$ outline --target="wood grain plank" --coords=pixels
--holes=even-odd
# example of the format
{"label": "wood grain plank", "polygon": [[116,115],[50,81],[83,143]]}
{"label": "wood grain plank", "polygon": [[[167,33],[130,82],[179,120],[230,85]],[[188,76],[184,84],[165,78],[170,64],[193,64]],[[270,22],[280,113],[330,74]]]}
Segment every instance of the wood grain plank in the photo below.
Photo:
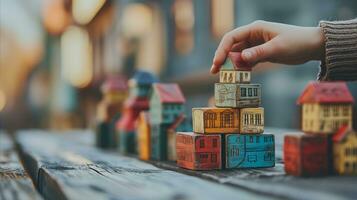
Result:
{"label": "wood grain plank", "polygon": [[[72,137],[66,134],[62,135],[49,134],[45,132],[37,131],[24,131],[17,134],[16,139],[21,151],[21,156],[27,167],[31,171],[31,175],[42,195],[47,199],[156,199],[254,199],[267,199],[268,197],[240,189],[229,187],[172,171],[158,168],[150,164],[145,163],[133,158],[121,156],[107,151],[102,151],[88,145],[82,144],[70,139]],[[75,138],[80,139],[76,135]]]}
{"label": "wood grain plank", "polygon": [[9,136],[2,132],[0,132],[0,199],[5,200],[9,200],[22,199],[27,200],[38,199],[42,199],[38,192],[36,191],[34,186],[31,180],[28,176],[21,164],[15,151],[13,143]]}

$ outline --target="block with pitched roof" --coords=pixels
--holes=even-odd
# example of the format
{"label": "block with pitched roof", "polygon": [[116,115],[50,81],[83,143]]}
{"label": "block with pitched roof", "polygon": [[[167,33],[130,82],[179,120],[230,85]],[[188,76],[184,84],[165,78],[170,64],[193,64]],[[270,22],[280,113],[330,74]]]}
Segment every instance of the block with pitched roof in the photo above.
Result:
{"label": "block with pitched roof", "polygon": [[334,134],[332,138],[333,144],[333,164],[335,172],[339,174],[350,175],[357,175],[357,132],[353,130],[346,125],[344,126],[343,126]]}
{"label": "block with pitched roof", "polygon": [[307,86],[301,95],[298,99],[297,103],[302,106],[301,112],[302,118],[302,131],[309,133],[315,133],[332,134],[337,131],[340,126],[346,125],[351,128],[352,124],[352,105],[354,101],[353,97],[350,92],[345,82],[310,82]]}
{"label": "block with pitched roof", "polygon": [[103,99],[99,103],[97,107],[97,116],[96,139],[96,146],[103,148],[115,148],[118,146],[115,131],[115,123],[120,117],[123,107],[123,103],[128,94],[128,90],[127,81],[125,77],[118,75],[115,76],[111,76],[106,79],[101,88],[103,95]]}
{"label": "block with pitched roof", "polygon": [[176,84],[172,84],[154,83],[152,89],[150,101],[150,116],[152,124],[169,124],[173,123],[176,118],[182,113],[184,112],[184,107],[185,99],[181,91],[180,87]]}
{"label": "block with pitched roof", "polygon": [[220,83],[250,83],[251,77],[251,71],[252,67],[241,59],[241,53],[239,52],[230,52],[226,61],[221,68],[220,73]]}

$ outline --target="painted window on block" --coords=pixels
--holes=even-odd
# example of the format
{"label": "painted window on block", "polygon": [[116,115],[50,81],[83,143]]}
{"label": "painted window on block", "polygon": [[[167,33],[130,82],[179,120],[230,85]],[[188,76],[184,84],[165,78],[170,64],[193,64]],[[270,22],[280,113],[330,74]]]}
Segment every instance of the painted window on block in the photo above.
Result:
{"label": "painted window on block", "polygon": [[247,95],[246,88],[241,88],[241,95],[242,97],[246,97]]}
{"label": "painted window on block", "polygon": [[258,96],[258,90],[259,89],[255,88],[253,90],[253,96]]}
{"label": "painted window on block", "polygon": [[203,142],[205,142],[202,138],[200,141],[200,148],[204,148],[205,147],[205,143]]}
{"label": "painted window on block", "polygon": [[213,139],[212,144],[213,148],[216,148],[217,146],[217,139]]}
{"label": "painted window on block", "polygon": [[217,155],[213,153],[211,155],[211,162],[215,163],[216,161],[217,163]]}
{"label": "painted window on block", "polygon": [[248,88],[248,96],[251,97],[252,97],[252,88]]}

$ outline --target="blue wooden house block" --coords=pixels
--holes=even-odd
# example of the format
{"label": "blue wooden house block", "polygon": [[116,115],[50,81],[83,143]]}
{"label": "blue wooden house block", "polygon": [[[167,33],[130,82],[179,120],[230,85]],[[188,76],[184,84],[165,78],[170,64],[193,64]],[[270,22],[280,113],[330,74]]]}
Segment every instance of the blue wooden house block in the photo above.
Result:
{"label": "blue wooden house block", "polygon": [[252,135],[238,134],[230,134],[225,136],[225,142],[221,142],[224,146],[223,149],[225,149],[225,154],[223,160],[225,168],[258,168],[275,167],[275,154],[274,135],[270,134],[256,134]]}
{"label": "blue wooden house block", "polygon": [[155,83],[152,87],[152,91],[150,99],[150,118],[152,124],[170,124],[174,122],[180,114],[184,113],[184,107],[185,99],[182,92],[177,84],[169,84]]}
{"label": "blue wooden house block", "polygon": [[152,84],[158,82],[158,80],[152,73],[145,71],[140,70],[135,73],[133,77],[129,80],[130,94],[132,96],[144,97],[148,97]]}

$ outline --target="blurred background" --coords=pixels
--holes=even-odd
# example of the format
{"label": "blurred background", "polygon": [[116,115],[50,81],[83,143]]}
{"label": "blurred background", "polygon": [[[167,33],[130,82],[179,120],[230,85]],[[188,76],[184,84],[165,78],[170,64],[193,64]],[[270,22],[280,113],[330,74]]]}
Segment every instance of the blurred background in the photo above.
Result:
{"label": "blurred background", "polygon": [[[49,128],[53,129],[94,128],[96,107],[101,98],[100,85],[107,76],[113,74],[123,74],[129,78],[136,69],[144,69],[158,75],[161,81],[179,83],[187,99],[186,111],[189,117],[192,107],[206,106],[214,91],[214,84],[219,78],[208,73],[216,47],[224,33],[236,27],[259,19],[305,26],[317,26],[319,20],[343,20],[357,17],[357,0],[301,0],[297,1],[275,0],[270,1],[252,0],[72,0],[0,0],[0,129],[13,130],[27,128]],[[299,128],[299,109],[295,103],[298,96],[308,82],[315,79],[319,69],[319,62],[310,62],[300,66],[282,66],[266,63],[254,69],[253,81],[263,85],[263,105],[265,109],[266,126],[293,128]],[[357,98],[357,83],[349,83],[350,90]]]}

